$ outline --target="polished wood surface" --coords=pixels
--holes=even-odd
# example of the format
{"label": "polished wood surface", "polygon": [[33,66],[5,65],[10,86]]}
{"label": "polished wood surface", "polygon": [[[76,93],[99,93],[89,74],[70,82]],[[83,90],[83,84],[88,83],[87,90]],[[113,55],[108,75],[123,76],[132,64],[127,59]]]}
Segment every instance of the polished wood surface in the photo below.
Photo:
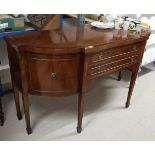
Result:
{"label": "polished wood surface", "polygon": [[82,129],[82,120],[86,93],[89,89],[92,83],[93,83],[99,78],[114,72],[120,71],[118,81],[121,77],[121,70],[126,69],[130,70],[132,73],[126,106],[129,107],[132,93],[140,64],[142,59],[146,42],[149,36],[149,33],[145,32],[138,33],[129,31],[111,29],[103,30],[93,28],[89,25],[85,25],[84,27],[77,27],[67,28],[62,30],[42,31],[22,35],[6,37],[12,81],[14,89],[14,93],[18,119],[21,119],[21,117],[18,92],[22,93],[25,116],[28,135],[31,133],[29,103],[28,98],[28,94],[54,96],[64,96],[78,93],[79,96],[78,101],[78,115],[77,132],[80,133]]}
{"label": "polished wood surface", "polygon": [[[10,43],[16,47],[23,47],[25,51],[27,47],[32,53],[53,54],[62,54],[66,53],[67,54],[71,53],[76,54],[74,53],[79,53],[82,51],[79,49],[85,49],[84,51],[85,53],[89,53],[94,52],[94,48],[92,47],[96,47],[95,50],[107,49],[108,48],[126,45],[146,40],[149,36],[147,34],[131,32],[132,31],[116,30],[104,30],[93,28],[89,25],[84,26],[86,27],[82,27],[64,28],[62,31],[58,29],[59,30],[43,31],[37,31],[32,33],[28,33],[23,35],[13,35],[6,39],[10,41]],[[44,48],[44,50],[41,49]]]}
{"label": "polished wood surface", "polygon": [[[78,83],[79,65],[80,61],[79,60],[79,55],[75,56],[73,55],[61,56],[55,56],[50,57],[50,56],[39,55],[35,55],[29,54],[28,59],[29,64],[28,65],[28,75],[30,84],[29,91],[32,93],[48,94],[59,94],[57,95],[64,94],[69,94],[78,92]],[[37,80],[36,77],[36,72],[37,74]],[[45,81],[47,82],[42,82]]]}

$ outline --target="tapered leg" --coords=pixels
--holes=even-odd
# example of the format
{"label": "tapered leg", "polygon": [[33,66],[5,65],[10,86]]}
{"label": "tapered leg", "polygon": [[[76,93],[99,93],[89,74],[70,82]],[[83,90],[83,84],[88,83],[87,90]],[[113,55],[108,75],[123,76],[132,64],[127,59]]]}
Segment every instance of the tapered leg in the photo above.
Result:
{"label": "tapered leg", "polygon": [[121,79],[121,72],[120,70],[118,77],[118,81],[122,80]]}
{"label": "tapered leg", "polygon": [[14,92],[15,103],[17,112],[17,116],[18,120],[21,120],[22,119],[22,115],[20,109],[20,103],[19,96],[19,92],[16,86],[13,86]]}
{"label": "tapered leg", "polygon": [[4,122],[4,114],[2,109],[1,96],[0,99],[0,125],[3,126]]}
{"label": "tapered leg", "polygon": [[31,134],[32,132],[30,124],[30,120],[29,107],[28,95],[22,95],[24,109],[26,124],[26,129],[28,134]]}
{"label": "tapered leg", "polygon": [[128,108],[130,104],[131,97],[135,83],[137,77],[138,71],[139,70],[133,70],[132,72],[131,81],[130,79],[130,84],[129,88],[128,95],[126,103],[126,108]]}
{"label": "tapered leg", "polygon": [[80,93],[78,97],[78,120],[77,129],[77,133],[81,133],[82,129],[82,124],[83,112],[84,108],[85,94],[81,93]]}

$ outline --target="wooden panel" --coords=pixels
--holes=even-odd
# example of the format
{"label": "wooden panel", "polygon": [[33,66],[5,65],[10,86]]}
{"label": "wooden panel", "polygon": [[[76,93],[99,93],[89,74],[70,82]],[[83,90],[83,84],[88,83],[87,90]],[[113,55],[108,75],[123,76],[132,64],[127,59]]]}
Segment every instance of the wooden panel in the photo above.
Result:
{"label": "wooden panel", "polygon": [[60,28],[60,15],[53,15],[51,19],[45,24],[41,27],[41,30],[49,30],[56,29]]}
{"label": "wooden panel", "polygon": [[45,56],[45,57],[40,58],[40,56],[30,55],[28,57],[28,61],[29,83],[30,88],[29,88],[31,92],[42,93],[64,94],[69,94],[76,93],[78,89],[78,81],[79,63],[79,57],[77,56],[71,57],[73,56],[67,56],[49,57],[49,58]]}
{"label": "wooden panel", "polygon": [[89,64],[98,62],[102,61],[106,61],[110,59],[111,62],[111,58],[120,57],[124,56],[125,58],[128,55],[133,55],[138,54],[139,50],[140,52],[140,46],[141,48],[140,44],[134,44],[136,45],[131,45],[117,48],[113,48],[104,50],[100,50],[97,54],[91,54],[91,56],[89,58],[89,63],[91,63]]}
{"label": "wooden panel", "polygon": [[56,29],[60,28],[60,15],[54,14],[29,14],[27,18],[28,18],[30,22],[30,26],[31,25],[37,29],[42,30],[49,30]]}
{"label": "wooden panel", "polygon": [[19,60],[18,51],[17,51],[12,47],[9,45],[7,45],[8,52],[9,62],[11,74],[11,78],[13,82],[18,88],[18,89],[22,90],[21,78],[20,74],[21,76],[20,67]]}
{"label": "wooden panel", "polygon": [[[134,34],[134,32],[128,31],[126,33],[126,38],[124,38],[124,31],[122,30],[109,29],[105,30],[97,29],[94,28],[89,25],[85,25],[81,27],[76,28],[78,27],[64,28],[63,30],[39,31],[31,33],[29,33],[21,35],[16,35],[9,36],[6,40],[15,46],[20,47],[18,46],[23,46],[27,48],[47,48],[46,53],[51,54],[53,54],[53,51],[48,49],[55,49],[53,50],[61,49],[70,49],[74,48],[79,49],[84,49],[83,51],[86,53],[93,53],[98,51],[99,47],[101,47],[100,51],[101,50],[105,49],[109,49],[120,46],[127,46],[131,44],[134,44],[139,43],[148,39],[149,35],[149,34],[138,33]],[[64,51],[60,53],[69,54],[68,50],[64,50]],[[33,50],[33,53],[39,53],[41,52],[37,50]],[[81,51],[82,50],[77,50],[73,52],[76,53],[80,53]],[[54,52],[56,54],[60,54],[59,50]],[[45,52],[44,50],[43,53]]]}
{"label": "wooden panel", "polygon": [[88,71],[88,79],[94,78],[100,76],[104,74],[113,72],[124,68],[130,65],[136,64],[135,63],[137,60],[138,56],[131,56],[133,57],[128,57],[124,58],[109,62],[110,63],[98,64],[95,66],[90,67]]}

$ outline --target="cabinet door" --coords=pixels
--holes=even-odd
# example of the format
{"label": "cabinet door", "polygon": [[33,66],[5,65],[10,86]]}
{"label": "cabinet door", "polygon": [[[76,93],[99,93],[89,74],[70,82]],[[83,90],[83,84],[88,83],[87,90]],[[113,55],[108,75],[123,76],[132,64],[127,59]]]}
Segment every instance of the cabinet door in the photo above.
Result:
{"label": "cabinet door", "polygon": [[34,55],[28,55],[27,63],[28,65],[29,86],[29,89],[31,93],[43,94],[52,95],[67,95],[72,94],[77,92],[78,88],[78,84],[79,78],[78,79],[79,69],[79,60],[80,60],[78,55],[58,56],[54,56]]}

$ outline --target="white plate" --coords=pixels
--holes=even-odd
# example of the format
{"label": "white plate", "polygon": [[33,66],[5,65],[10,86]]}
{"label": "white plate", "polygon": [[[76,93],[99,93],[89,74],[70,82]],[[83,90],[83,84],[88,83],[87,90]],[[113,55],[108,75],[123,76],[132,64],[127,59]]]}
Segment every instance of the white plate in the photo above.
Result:
{"label": "white plate", "polygon": [[91,25],[92,26],[97,28],[104,29],[114,28],[114,23],[107,23],[95,21],[96,22],[92,22]]}

